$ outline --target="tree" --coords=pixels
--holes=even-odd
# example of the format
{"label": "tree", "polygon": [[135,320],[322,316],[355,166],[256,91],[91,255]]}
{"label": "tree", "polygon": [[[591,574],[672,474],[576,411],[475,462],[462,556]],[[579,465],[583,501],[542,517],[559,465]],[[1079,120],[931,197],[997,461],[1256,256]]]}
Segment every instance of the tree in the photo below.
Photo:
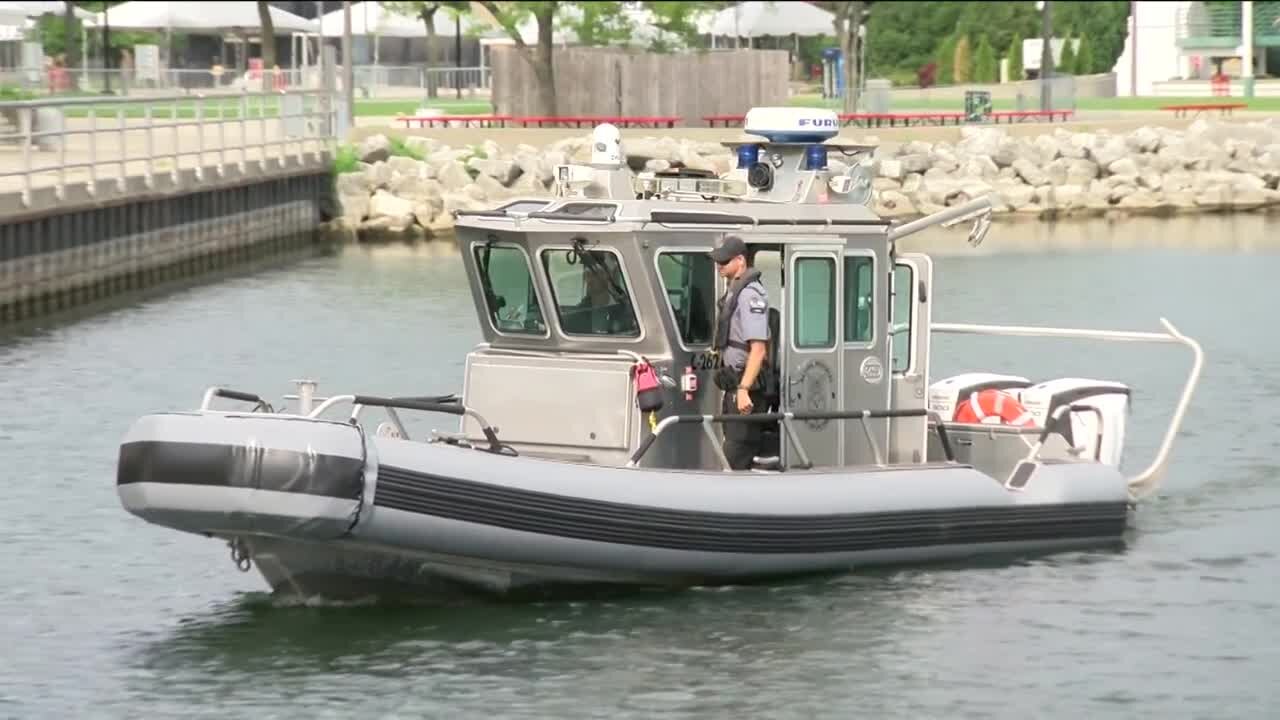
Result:
{"label": "tree", "polygon": [[859,71],[864,69],[857,66],[861,57],[861,39],[859,30],[866,20],[868,7],[873,4],[868,1],[841,1],[818,2],[814,4],[832,13],[835,36],[839,42],[844,64],[844,91],[843,112],[852,113],[857,111],[859,96],[858,87]]}
{"label": "tree", "polygon": [[[469,8],[468,2],[442,0],[440,1],[404,1],[383,3],[384,8],[391,12],[405,16],[418,18],[424,23],[427,42],[427,66],[432,65],[436,60],[439,41],[435,25],[435,19],[438,12],[443,9],[452,15],[465,15]],[[428,97],[435,98],[438,94],[438,88],[433,75],[429,76],[427,83]]]}
{"label": "tree", "polygon": [[962,35],[957,42],[955,47],[953,73],[955,84],[961,84],[972,81],[973,62],[968,35]]}
{"label": "tree", "polygon": [[1007,57],[1009,62],[1009,77],[1011,81],[1021,81],[1024,77],[1023,55],[1022,51],[1023,39],[1020,34],[1015,34],[1010,44]]}
{"label": "tree", "polygon": [[948,36],[942,41],[937,53],[938,73],[938,82],[942,85],[950,85],[955,83],[955,55],[957,40],[954,36]]}
{"label": "tree", "polygon": [[977,49],[974,64],[974,81],[980,83],[996,83],[999,79],[997,63],[994,50],[985,34],[980,41]]}
{"label": "tree", "polygon": [[[570,2],[563,0],[534,1],[530,0],[479,0],[478,4],[485,9],[514,43],[519,53],[532,68],[537,86],[539,114],[556,115],[556,91],[553,61],[553,31],[557,25],[572,32],[585,44],[602,45],[628,39],[635,30],[622,2]],[[640,2],[639,7],[648,10],[653,18],[653,27],[663,33],[673,33],[681,37],[690,37],[695,33],[693,17],[714,7],[694,2],[668,2]],[[537,31],[536,45],[527,44],[520,32],[520,25],[531,19],[535,20]]]}
{"label": "tree", "polygon": [[[1108,72],[1113,68],[1123,49],[1129,30],[1128,22],[1130,3],[1126,0],[1104,0],[1095,2],[1078,0],[1053,0],[1053,21],[1056,26],[1069,30],[1072,36],[1088,37],[1094,59],[1091,72]],[[1081,50],[1076,50],[1077,56]]]}
{"label": "tree", "polygon": [[[276,64],[275,51],[275,37],[273,21],[270,12],[270,6],[266,0],[257,0],[257,6],[261,28],[260,36],[261,42],[261,55],[265,72],[270,72]],[[344,58],[344,63],[350,63],[350,59]],[[264,81],[264,87],[269,86]]]}
{"label": "tree", "polygon": [[81,67],[83,62],[78,56],[79,45],[78,28],[79,24],[74,12],[77,6],[70,0],[64,0],[64,7],[63,26],[65,34],[65,67]]}
{"label": "tree", "polygon": [[1097,73],[1094,57],[1088,34],[1081,37],[1079,45],[1076,51],[1076,58],[1074,74],[1079,75],[1087,75]]}
{"label": "tree", "polygon": [[1073,49],[1072,38],[1066,37],[1063,41],[1063,48],[1059,59],[1057,63],[1057,70],[1062,73],[1067,74],[1074,74],[1076,67],[1075,53]]}

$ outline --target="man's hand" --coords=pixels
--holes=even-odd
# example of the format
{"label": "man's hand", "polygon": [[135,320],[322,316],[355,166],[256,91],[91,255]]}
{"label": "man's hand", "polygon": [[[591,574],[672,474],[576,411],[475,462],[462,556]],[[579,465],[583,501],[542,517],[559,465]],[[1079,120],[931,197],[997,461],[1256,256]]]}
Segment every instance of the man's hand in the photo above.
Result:
{"label": "man's hand", "polygon": [[749,393],[746,389],[739,388],[736,395],[737,407],[741,414],[750,414],[753,406]]}

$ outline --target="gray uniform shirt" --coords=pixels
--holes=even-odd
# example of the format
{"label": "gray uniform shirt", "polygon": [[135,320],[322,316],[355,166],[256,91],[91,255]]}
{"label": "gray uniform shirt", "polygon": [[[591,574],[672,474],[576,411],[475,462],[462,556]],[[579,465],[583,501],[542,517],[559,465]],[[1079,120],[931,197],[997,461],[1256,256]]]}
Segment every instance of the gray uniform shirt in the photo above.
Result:
{"label": "gray uniform shirt", "polygon": [[[758,280],[745,286],[739,296],[735,312],[730,322],[728,338],[730,342],[738,342],[747,343],[752,340],[769,341],[768,314],[768,298],[766,289]],[[723,360],[726,366],[741,370],[745,368],[748,351],[728,345],[723,352]]]}

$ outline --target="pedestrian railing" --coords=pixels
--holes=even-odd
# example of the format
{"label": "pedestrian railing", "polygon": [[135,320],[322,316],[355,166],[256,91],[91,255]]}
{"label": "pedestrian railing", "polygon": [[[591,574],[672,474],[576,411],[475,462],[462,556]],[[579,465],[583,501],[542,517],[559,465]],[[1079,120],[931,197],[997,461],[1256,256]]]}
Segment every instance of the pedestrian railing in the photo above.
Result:
{"label": "pedestrian railing", "polygon": [[123,193],[128,177],[140,177],[149,189],[166,173],[177,183],[181,172],[194,171],[197,180],[219,177],[234,169],[244,173],[249,162],[261,162],[263,170],[311,160],[319,163],[331,154],[345,114],[341,96],[322,89],[277,92],[124,98],[53,97],[34,100],[0,102],[0,193],[21,191],[23,206],[30,206],[32,191],[52,187],[60,201],[70,183],[84,183],[90,196],[97,193],[101,181],[114,181]]}

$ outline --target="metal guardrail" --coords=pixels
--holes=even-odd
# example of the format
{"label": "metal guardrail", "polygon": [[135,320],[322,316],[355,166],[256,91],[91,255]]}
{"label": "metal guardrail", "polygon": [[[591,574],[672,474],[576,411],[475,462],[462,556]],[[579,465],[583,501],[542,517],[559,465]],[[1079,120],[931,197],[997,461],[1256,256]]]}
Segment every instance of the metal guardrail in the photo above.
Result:
{"label": "metal guardrail", "polygon": [[[86,190],[93,196],[100,180],[114,180],[123,192],[127,176],[142,176],[148,188],[154,187],[157,175],[170,174],[176,183],[181,171],[191,169],[201,181],[210,167],[220,176],[234,163],[242,173],[249,161],[282,163],[292,155],[301,163],[309,153],[319,162],[332,150],[339,129],[343,106],[342,95],[319,89],[279,92],[124,98],[54,97],[23,101],[0,102],[0,191],[21,191],[24,205],[30,205],[32,191],[52,185],[61,201],[68,183],[87,182]],[[17,148],[17,159],[3,152],[6,146]]]}

